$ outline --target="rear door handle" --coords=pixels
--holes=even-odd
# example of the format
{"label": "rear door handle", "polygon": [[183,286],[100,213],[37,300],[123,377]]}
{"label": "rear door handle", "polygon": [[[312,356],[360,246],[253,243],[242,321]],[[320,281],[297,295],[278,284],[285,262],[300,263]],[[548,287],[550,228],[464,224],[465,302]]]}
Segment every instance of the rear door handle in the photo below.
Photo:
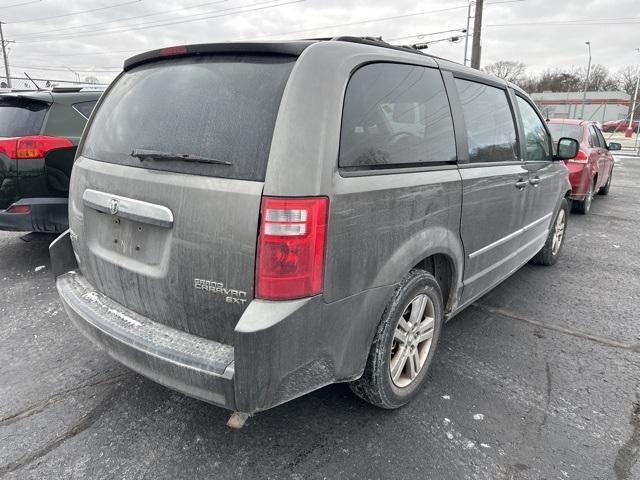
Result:
{"label": "rear door handle", "polygon": [[537,187],[538,186],[540,182],[540,178],[538,177],[534,177],[529,180],[529,183],[535,187]]}
{"label": "rear door handle", "polygon": [[515,187],[519,190],[521,190],[525,188],[528,184],[529,182],[526,180],[521,179],[515,183]]}

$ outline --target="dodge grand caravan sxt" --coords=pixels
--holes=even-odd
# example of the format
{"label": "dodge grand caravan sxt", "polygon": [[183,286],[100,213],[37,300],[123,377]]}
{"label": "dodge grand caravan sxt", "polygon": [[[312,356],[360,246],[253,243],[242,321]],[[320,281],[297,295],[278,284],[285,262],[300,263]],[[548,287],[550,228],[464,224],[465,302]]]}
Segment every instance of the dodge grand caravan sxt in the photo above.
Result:
{"label": "dodge grand caravan sxt", "polygon": [[149,52],[126,60],[123,71],[100,99],[79,146],[70,186],[69,230],[51,245],[51,253],[58,290],[66,312],[80,330],[115,359],[143,375],[186,394],[244,414],[265,410],[333,382],[349,382],[357,395],[378,406],[395,409],[411,400],[424,382],[445,322],[530,260],[549,265],[555,263],[564,242],[570,188],[565,165],[559,159],[577,154],[576,140],[560,139],[556,155],[545,122],[525,92],[492,76],[412,50],[372,40],[346,37],[329,40],[181,46]]}

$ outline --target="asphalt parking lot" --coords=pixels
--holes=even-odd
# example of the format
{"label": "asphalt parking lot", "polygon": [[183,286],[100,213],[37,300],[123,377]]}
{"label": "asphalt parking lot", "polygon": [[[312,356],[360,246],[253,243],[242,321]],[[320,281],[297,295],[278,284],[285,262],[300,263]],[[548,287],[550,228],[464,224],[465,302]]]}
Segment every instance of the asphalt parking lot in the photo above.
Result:
{"label": "asphalt parking lot", "polygon": [[548,479],[640,479],[640,200],[640,157],[618,157],[610,196],[597,198],[588,216],[572,215],[562,259],[552,268],[528,265],[448,324],[427,387],[417,401],[398,411],[381,411],[357,399],[344,384],[331,386],[251,418],[243,429],[234,432],[225,426],[229,412],[173,392],[125,369],[93,346],[73,328],[59,304],[49,264],[47,246],[53,237],[0,233],[0,386],[0,478],[58,479],[315,478]]}

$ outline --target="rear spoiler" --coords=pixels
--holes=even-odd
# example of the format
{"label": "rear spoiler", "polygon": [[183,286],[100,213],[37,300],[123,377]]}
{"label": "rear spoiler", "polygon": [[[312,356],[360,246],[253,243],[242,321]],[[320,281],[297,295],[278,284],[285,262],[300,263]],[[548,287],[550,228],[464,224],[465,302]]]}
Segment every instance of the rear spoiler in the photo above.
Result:
{"label": "rear spoiler", "polygon": [[217,54],[224,53],[229,54],[268,54],[298,56],[307,48],[316,41],[299,41],[284,42],[226,43],[199,44],[169,47],[150,51],[136,55],[125,60],[123,68],[126,71],[145,63],[170,57],[181,57],[198,55]]}

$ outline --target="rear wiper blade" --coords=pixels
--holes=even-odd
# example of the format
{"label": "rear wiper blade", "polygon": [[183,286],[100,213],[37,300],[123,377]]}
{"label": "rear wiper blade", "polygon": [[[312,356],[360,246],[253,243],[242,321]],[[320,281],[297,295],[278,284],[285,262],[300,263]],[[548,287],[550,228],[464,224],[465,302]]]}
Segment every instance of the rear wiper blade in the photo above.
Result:
{"label": "rear wiper blade", "polygon": [[231,165],[231,162],[226,161],[213,158],[209,158],[195,155],[174,153],[143,149],[135,149],[131,152],[131,156],[143,160],[147,159],[158,160],[178,160],[191,161],[203,163],[226,165]]}

